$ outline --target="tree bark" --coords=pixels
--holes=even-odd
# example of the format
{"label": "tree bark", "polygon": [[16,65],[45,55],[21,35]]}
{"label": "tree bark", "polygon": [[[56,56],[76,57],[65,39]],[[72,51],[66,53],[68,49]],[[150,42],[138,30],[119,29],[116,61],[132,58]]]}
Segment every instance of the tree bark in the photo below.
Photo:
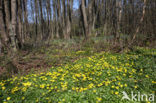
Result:
{"label": "tree bark", "polygon": [[4,46],[5,45],[6,48],[9,48],[9,45],[8,44],[9,40],[5,31],[5,27],[4,18],[4,8],[2,6],[2,2],[3,4],[2,0],[0,0],[0,24],[1,22],[0,29],[0,36],[1,42]]}
{"label": "tree bark", "polygon": [[22,31],[23,26],[22,23],[22,13],[21,0],[18,0],[18,36],[20,39],[20,41],[23,47],[24,39]]}
{"label": "tree bark", "polygon": [[17,15],[16,14],[17,7],[16,9],[17,4],[16,6],[16,0],[11,0],[11,11],[12,15],[10,29],[10,33],[11,43],[11,47],[14,53],[15,52],[16,52],[18,47],[17,46],[17,40],[16,27],[17,24],[16,19]]}
{"label": "tree bark", "polygon": [[119,42],[120,34],[121,32],[120,27],[121,23],[122,11],[122,1],[120,0],[117,2],[118,11],[117,9],[117,30],[116,41]]}
{"label": "tree bark", "polygon": [[81,9],[82,18],[83,22],[82,20],[84,29],[85,32],[85,36],[87,40],[88,39],[90,35],[89,33],[89,29],[87,19],[87,17],[85,5],[85,0],[81,0],[81,5],[80,9]]}
{"label": "tree bark", "polygon": [[27,0],[23,0],[23,4],[24,14],[24,38],[26,39],[29,35],[29,30],[28,20],[27,16],[28,18],[27,7]]}
{"label": "tree bark", "polygon": [[10,1],[8,0],[4,0],[5,13],[5,17],[6,29],[6,34],[8,38],[9,36],[9,27],[11,15],[10,17],[11,14],[10,11],[11,4],[10,6]]}
{"label": "tree bark", "polygon": [[140,27],[144,19],[146,11],[146,6],[147,0],[144,0],[144,4],[142,13],[142,17],[141,18],[138,26],[134,35],[133,34],[132,42],[129,44],[132,44],[136,38],[137,35],[140,30]]}
{"label": "tree bark", "polygon": [[44,32],[44,24],[43,13],[42,4],[42,0],[39,0],[40,10],[41,23],[41,41],[43,38],[44,33],[43,35]]}
{"label": "tree bark", "polygon": [[60,38],[60,34],[59,36],[60,32],[59,34],[61,24],[60,23],[61,18],[60,13],[61,13],[60,10],[60,6],[61,8],[60,4],[60,0],[57,0],[56,4],[57,2],[56,6],[57,5],[56,9],[57,13],[57,18],[55,19],[57,19],[56,23],[57,21],[56,26],[56,38]]}
{"label": "tree bark", "polygon": [[[71,27],[71,6],[70,8],[71,4],[71,0],[67,0],[67,18],[65,20],[66,24],[65,22],[66,25],[65,30],[66,28],[65,32],[66,31],[64,35],[64,39],[70,39]],[[65,5],[65,4],[64,3],[64,5]],[[65,9],[66,9],[66,8],[65,7]],[[66,14],[66,13],[65,12],[65,14]]]}

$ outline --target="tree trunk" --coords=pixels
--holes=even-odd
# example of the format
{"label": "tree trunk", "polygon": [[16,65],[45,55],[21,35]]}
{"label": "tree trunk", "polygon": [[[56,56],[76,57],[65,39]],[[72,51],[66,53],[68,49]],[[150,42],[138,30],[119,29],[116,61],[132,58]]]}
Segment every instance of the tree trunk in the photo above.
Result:
{"label": "tree trunk", "polygon": [[5,15],[6,29],[6,34],[8,38],[9,36],[9,30],[10,18],[11,18],[10,15],[11,14],[10,11],[10,6],[11,8],[10,1],[8,0],[4,0],[5,11]]}
{"label": "tree trunk", "polygon": [[117,9],[117,30],[116,41],[119,42],[120,34],[121,32],[120,27],[122,14],[122,1],[120,0],[117,2],[118,11]]}
{"label": "tree trunk", "polygon": [[62,7],[63,5],[62,10],[62,15],[63,13],[62,20],[62,27],[63,31],[62,29],[63,33],[64,39],[66,38],[66,9],[65,0],[62,1]]}
{"label": "tree trunk", "polygon": [[22,25],[22,13],[21,0],[18,0],[18,36],[23,47],[24,39],[22,31],[23,26]]}
{"label": "tree trunk", "polygon": [[71,27],[71,6],[70,8],[71,2],[70,4],[71,0],[67,0],[67,12],[66,25],[66,33],[64,38],[66,39],[70,39]]}
{"label": "tree trunk", "polygon": [[23,0],[23,4],[24,14],[24,38],[26,39],[29,35],[29,30],[28,20],[27,16],[28,18],[27,7],[27,0]]}
{"label": "tree trunk", "polygon": [[9,48],[8,41],[9,43],[9,40],[5,31],[5,27],[4,18],[4,11],[3,13],[4,10],[2,6],[2,0],[0,0],[0,24],[1,22],[0,29],[0,36],[1,42],[4,46],[5,45],[6,48]]}
{"label": "tree trunk", "polygon": [[39,13],[38,8],[38,0],[35,0],[35,40],[34,38],[35,42],[35,47],[36,45],[38,33],[38,11]]}
{"label": "tree trunk", "polygon": [[60,34],[59,36],[60,32],[59,34],[61,24],[60,23],[61,18],[60,13],[61,13],[60,10],[60,6],[61,8],[60,4],[60,0],[57,0],[57,15],[56,20],[57,18],[56,23],[57,21],[56,26],[56,38],[60,38]]}
{"label": "tree trunk", "polygon": [[90,35],[93,29],[92,29],[94,24],[93,24],[95,16],[94,13],[93,9],[94,11],[93,6],[94,2],[95,4],[95,0],[93,0],[91,1],[90,2],[88,6],[88,34]]}
{"label": "tree trunk", "polygon": [[0,56],[2,53],[2,46],[1,37],[0,40]]}
{"label": "tree trunk", "polygon": [[43,35],[44,32],[44,24],[43,13],[42,4],[42,0],[39,0],[40,10],[41,23],[41,41],[43,38],[44,33]]}
{"label": "tree trunk", "polygon": [[141,18],[138,26],[134,35],[133,36],[132,41],[130,45],[133,43],[136,38],[136,35],[139,33],[141,25],[144,19],[146,11],[146,6],[147,0],[144,0],[144,4],[142,13],[142,17]]}
{"label": "tree trunk", "polygon": [[16,52],[18,48],[17,43],[18,43],[17,40],[16,27],[17,24],[16,19],[16,15],[17,17],[16,12],[17,8],[16,7],[16,0],[11,0],[11,11],[12,15],[10,28],[10,32],[11,44],[13,52]]}
{"label": "tree trunk", "polygon": [[81,9],[80,7],[81,11],[82,17],[83,22],[82,20],[84,29],[85,32],[85,36],[87,40],[88,39],[90,35],[89,33],[89,29],[87,19],[87,17],[85,5],[85,0],[81,0]]}

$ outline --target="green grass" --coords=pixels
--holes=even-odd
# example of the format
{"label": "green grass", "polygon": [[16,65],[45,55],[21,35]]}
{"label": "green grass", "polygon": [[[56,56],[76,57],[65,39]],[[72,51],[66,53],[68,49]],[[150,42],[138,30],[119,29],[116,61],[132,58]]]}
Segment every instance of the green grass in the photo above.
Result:
{"label": "green grass", "polygon": [[[156,74],[156,66],[155,62],[156,58],[155,49],[136,48],[135,51],[121,54],[110,53],[106,52],[95,53],[91,53],[92,56],[87,56],[89,51],[78,51],[70,54],[66,54],[69,60],[71,56],[81,55],[83,58],[76,60],[77,61],[67,63],[61,66],[55,67],[51,67],[49,71],[47,72],[35,74],[31,74],[24,76],[17,77],[13,77],[9,79],[0,81],[0,102],[9,103],[51,103],[94,103],[98,102],[105,103],[133,103],[133,101],[121,100],[123,95],[122,92],[125,91],[130,96],[132,91],[136,93],[140,92],[142,94],[155,94]],[[141,103],[147,102],[145,100]],[[48,58],[54,58],[53,56]],[[53,51],[56,52],[58,51]]]}

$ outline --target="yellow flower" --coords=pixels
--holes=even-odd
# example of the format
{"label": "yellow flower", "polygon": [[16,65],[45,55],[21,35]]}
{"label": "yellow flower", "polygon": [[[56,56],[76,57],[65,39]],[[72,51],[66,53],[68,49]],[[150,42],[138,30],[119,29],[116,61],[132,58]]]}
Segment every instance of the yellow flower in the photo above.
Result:
{"label": "yellow flower", "polygon": [[134,82],[137,82],[137,80],[134,80]]}
{"label": "yellow flower", "polygon": [[39,86],[41,87],[39,88],[43,88],[41,89],[45,88],[45,84],[43,84]]}
{"label": "yellow flower", "polygon": [[87,90],[87,88],[84,88],[84,90]]}
{"label": "yellow flower", "polygon": [[25,87],[21,89],[23,90],[21,91],[25,92],[27,89],[27,87]]}
{"label": "yellow flower", "polygon": [[65,99],[62,99],[62,101],[65,101]]}
{"label": "yellow flower", "polygon": [[8,102],[11,98],[12,97],[7,97]]}
{"label": "yellow flower", "polygon": [[94,87],[94,84],[92,83],[88,85],[89,90],[90,89]]}
{"label": "yellow flower", "polygon": [[139,87],[135,86],[134,86],[135,89]]}
{"label": "yellow flower", "polygon": [[0,82],[0,85],[2,86],[6,85],[4,83]]}
{"label": "yellow flower", "polygon": [[120,83],[119,81],[118,85],[122,84]]}
{"label": "yellow flower", "polygon": [[49,100],[49,97],[48,97],[45,99]]}
{"label": "yellow flower", "polygon": [[55,82],[55,80],[50,80],[51,82]]}
{"label": "yellow flower", "polygon": [[75,90],[75,87],[72,87],[72,90]]}
{"label": "yellow flower", "polygon": [[22,83],[23,85],[28,87],[31,86],[32,83],[30,82],[26,82],[28,83]]}
{"label": "yellow flower", "polygon": [[104,83],[100,83],[99,85],[98,83],[98,87],[102,86],[103,84]]}
{"label": "yellow flower", "polygon": [[112,88],[116,88],[115,87],[113,84]]}
{"label": "yellow flower", "polygon": [[114,94],[114,91],[111,91],[111,94]]}
{"label": "yellow flower", "polygon": [[22,100],[26,99],[24,98],[26,97],[22,97]]}
{"label": "yellow flower", "polygon": [[121,89],[123,86],[124,85],[120,85]]}
{"label": "yellow flower", "polygon": [[120,92],[115,92],[116,95],[120,94],[118,93]]}
{"label": "yellow flower", "polygon": [[118,85],[117,87],[116,85],[116,89],[119,89]]}
{"label": "yellow flower", "polygon": [[20,89],[18,87],[14,87],[11,91],[12,94],[13,92],[13,94]]}
{"label": "yellow flower", "polygon": [[55,89],[57,89],[57,86],[55,86]]}
{"label": "yellow flower", "polygon": [[5,90],[5,87],[2,87],[2,90]]}
{"label": "yellow flower", "polygon": [[36,99],[36,103],[37,102],[40,100]]}
{"label": "yellow flower", "polygon": [[99,97],[95,98],[98,100],[96,101],[101,101],[103,99]]}
{"label": "yellow flower", "polygon": [[144,77],[149,78],[149,76],[147,75]]}
{"label": "yellow flower", "polygon": [[93,90],[94,93],[96,93],[96,90]]}
{"label": "yellow flower", "polygon": [[126,84],[123,86],[127,87],[127,84]]}

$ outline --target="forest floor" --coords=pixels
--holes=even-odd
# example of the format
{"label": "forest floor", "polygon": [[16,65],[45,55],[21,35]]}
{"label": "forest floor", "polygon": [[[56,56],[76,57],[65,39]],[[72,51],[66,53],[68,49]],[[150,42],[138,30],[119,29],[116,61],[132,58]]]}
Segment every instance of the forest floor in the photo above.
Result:
{"label": "forest floor", "polygon": [[[136,102],[141,103],[147,102],[148,103],[154,103],[152,96],[155,95],[156,78],[156,49],[152,49],[140,47],[136,47],[131,51],[125,51],[121,53],[110,52],[106,45],[102,46],[98,45],[91,45],[91,43],[86,43],[82,46],[68,42],[68,43],[60,41],[54,41],[53,45],[45,46],[28,51],[23,51],[19,52],[19,55],[14,62],[14,64],[18,69],[19,73],[11,77],[7,75],[9,71],[3,70],[6,66],[1,66],[4,75],[6,72],[6,75],[1,76],[0,87],[0,102],[5,103],[56,103],[93,103],[97,102],[106,103],[132,103]],[[122,99],[124,92],[128,95],[130,100]],[[132,97],[132,93],[136,94],[135,98]],[[145,94],[148,95],[143,98],[140,97]],[[4,59],[7,57],[3,56],[0,59]],[[4,64],[5,61],[0,64],[0,65]],[[100,48],[97,47],[100,46]]]}

